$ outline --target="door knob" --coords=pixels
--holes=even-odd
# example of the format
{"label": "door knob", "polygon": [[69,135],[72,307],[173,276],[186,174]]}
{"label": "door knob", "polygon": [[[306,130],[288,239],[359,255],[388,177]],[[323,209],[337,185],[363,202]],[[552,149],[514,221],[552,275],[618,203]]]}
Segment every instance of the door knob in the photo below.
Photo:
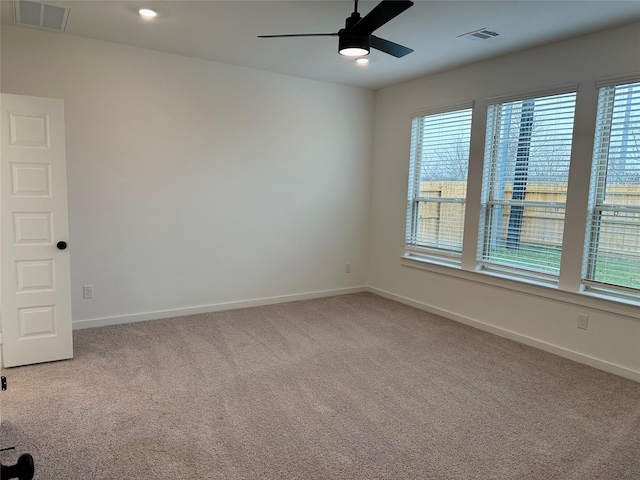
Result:
{"label": "door knob", "polygon": [[65,250],[67,247],[67,243],[65,241],[61,241],[56,244],[58,245],[56,245],[59,250]]}

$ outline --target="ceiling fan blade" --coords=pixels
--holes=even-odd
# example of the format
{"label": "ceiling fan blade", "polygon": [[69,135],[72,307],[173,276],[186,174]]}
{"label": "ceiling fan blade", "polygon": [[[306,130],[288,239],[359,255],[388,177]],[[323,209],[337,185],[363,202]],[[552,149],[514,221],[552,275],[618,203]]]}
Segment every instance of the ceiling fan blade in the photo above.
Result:
{"label": "ceiling fan blade", "polygon": [[337,33],[325,33],[303,34],[291,34],[269,35],[260,35],[256,37],[260,38],[274,38],[297,37],[307,37],[330,36],[336,36],[340,35],[336,32]]}
{"label": "ceiling fan blade", "polygon": [[398,58],[400,58],[414,51],[413,49],[404,46],[375,36],[371,35],[370,45],[371,47]]}
{"label": "ceiling fan blade", "polygon": [[372,10],[355,25],[353,27],[354,34],[359,35],[368,35],[412,6],[413,2],[409,0],[384,0]]}

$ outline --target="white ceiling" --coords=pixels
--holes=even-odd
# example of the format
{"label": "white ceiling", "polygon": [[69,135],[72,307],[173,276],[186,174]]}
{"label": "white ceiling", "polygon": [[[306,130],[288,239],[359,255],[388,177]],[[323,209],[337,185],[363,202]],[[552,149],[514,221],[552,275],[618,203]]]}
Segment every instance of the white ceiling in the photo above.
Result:
{"label": "white ceiling", "polygon": [[[66,34],[81,36],[323,81],[376,89],[458,66],[594,31],[640,20],[640,0],[581,0],[559,1],[542,0],[464,1],[452,0],[444,1],[418,0],[413,7],[376,31],[376,35],[412,48],[414,52],[400,60],[372,49],[369,65],[361,66],[337,53],[337,37],[258,39],[257,35],[296,33],[337,32],[353,10],[353,2],[320,0],[256,1],[235,0],[231,1],[154,0],[150,1],[53,0],[49,3],[71,6]],[[484,27],[497,31],[501,36],[486,41],[469,41],[456,36]],[[14,24],[13,0],[1,0],[1,23]],[[142,6],[155,9],[160,15],[154,20],[143,20],[136,12]],[[363,16],[376,5],[378,1],[360,1],[359,10]]]}

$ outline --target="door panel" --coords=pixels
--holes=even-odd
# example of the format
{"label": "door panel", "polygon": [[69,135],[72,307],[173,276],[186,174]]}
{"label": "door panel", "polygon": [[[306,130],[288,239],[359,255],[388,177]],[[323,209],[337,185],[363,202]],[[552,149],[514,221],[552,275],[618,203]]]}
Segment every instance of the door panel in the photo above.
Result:
{"label": "door panel", "polygon": [[1,249],[2,271],[0,277],[1,300],[0,311],[2,330],[2,363],[6,367],[64,359],[73,357],[70,282],[69,249],[59,250],[55,243],[68,240],[68,230],[64,120],[62,100],[2,94],[1,99],[2,156],[0,173]]}

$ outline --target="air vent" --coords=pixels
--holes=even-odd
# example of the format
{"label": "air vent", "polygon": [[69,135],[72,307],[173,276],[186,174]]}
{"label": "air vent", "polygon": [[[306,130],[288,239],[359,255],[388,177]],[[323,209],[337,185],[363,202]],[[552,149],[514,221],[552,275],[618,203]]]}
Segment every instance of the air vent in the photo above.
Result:
{"label": "air vent", "polygon": [[53,4],[28,0],[14,0],[15,12],[15,20],[17,24],[41,28],[50,30],[65,31],[67,23],[70,7],[66,7]]}
{"label": "air vent", "polygon": [[478,30],[463,34],[458,36],[458,38],[462,38],[475,41],[486,40],[499,36],[499,33],[493,31],[486,28],[483,28]]}

